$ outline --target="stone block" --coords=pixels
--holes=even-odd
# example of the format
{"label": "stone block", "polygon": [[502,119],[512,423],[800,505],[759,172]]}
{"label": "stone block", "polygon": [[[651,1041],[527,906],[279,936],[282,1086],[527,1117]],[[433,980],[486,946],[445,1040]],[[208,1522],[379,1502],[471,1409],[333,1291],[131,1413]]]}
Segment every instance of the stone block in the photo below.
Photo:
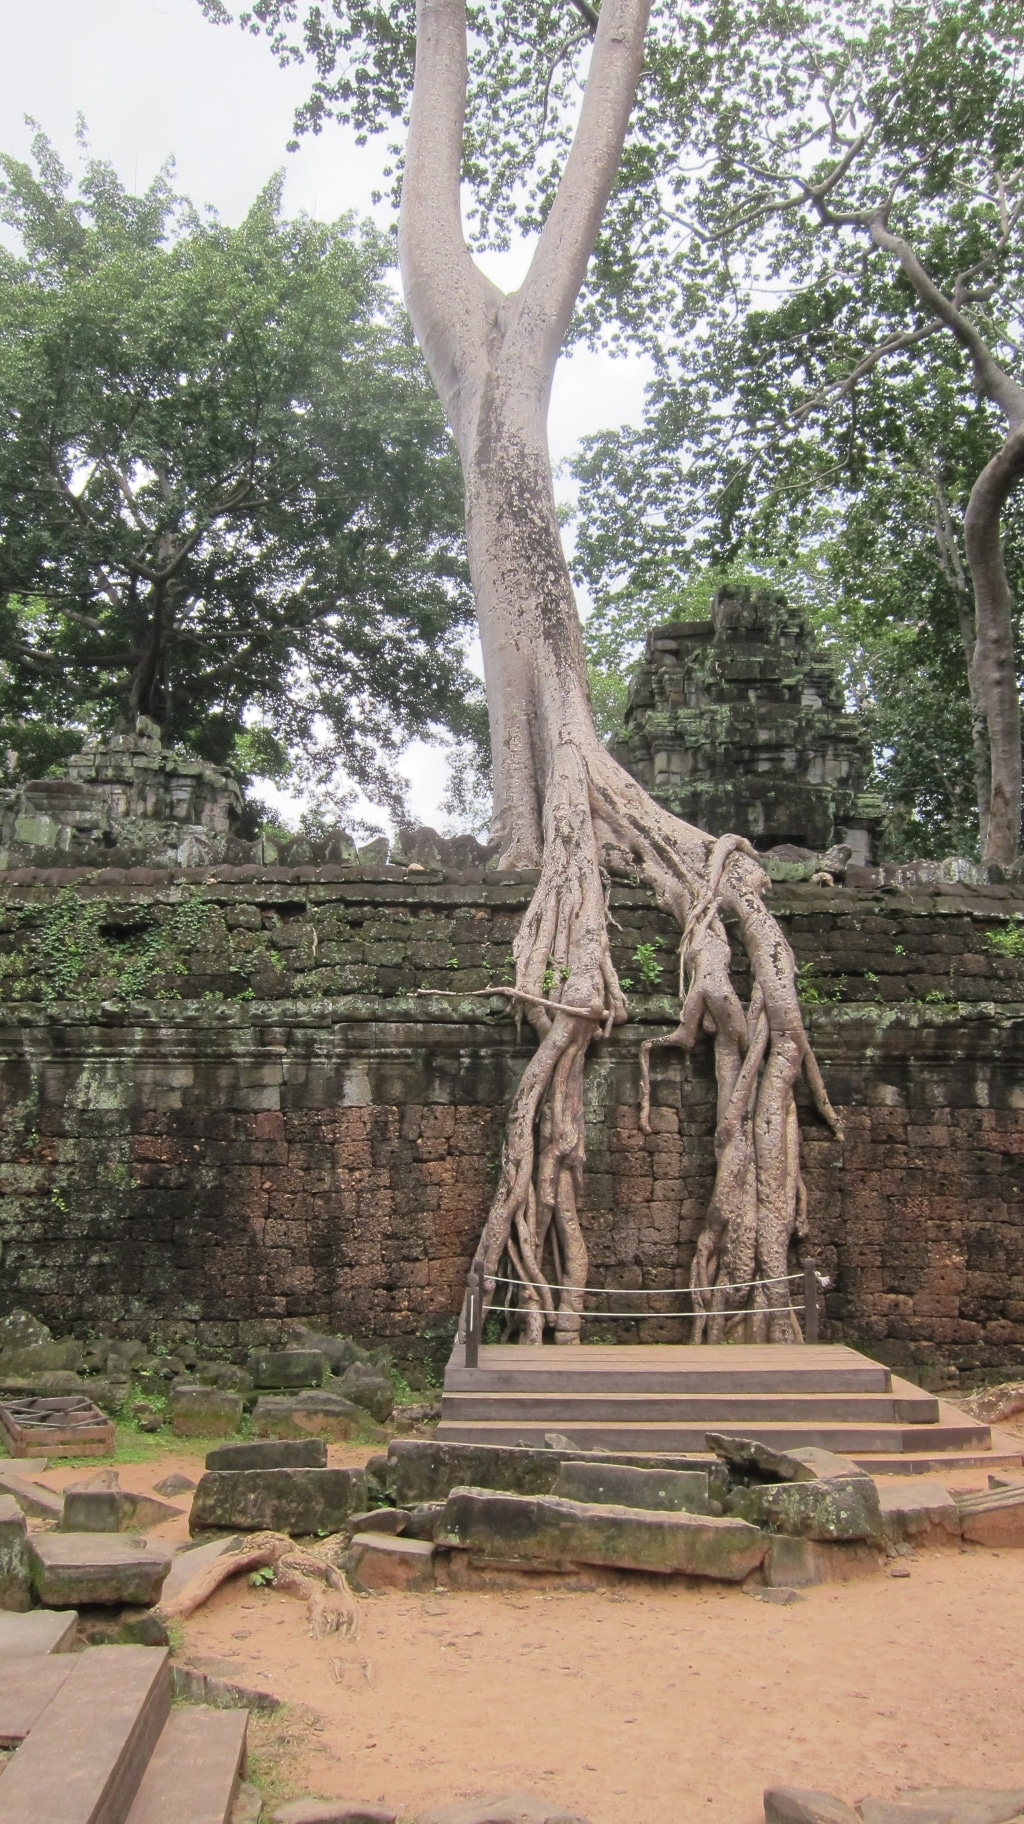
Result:
{"label": "stone block", "polygon": [[765,1789],[763,1801],[766,1824],[861,1824],[857,1814],[853,1807],[833,1795],[810,1789],[783,1786]]}
{"label": "stone block", "polygon": [[22,1612],[27,1611],[32,1606],[31,1585],[27,1538],[27,1528],[25,1516],[11,1494],[0,1495],[0,1610]]}
{"label": "stone block", "polygon": [[206,1454],[205,1465],[206,1470],[235,1470],[289,1468],[321,1468],[327,1466],[327,1450],[325,1442],[320,1437],[289,1440],[263,1439],[256,1441],[221,1446]]}
{"label": "stone block", "polygon": [[328,1369],[326,1357],[320,1350],[295,1348],[280,1350],[267,1349],[255,1351],[249,1358],[248,1368],[256,1387],[277,1389],[321,1387]]}
{"label": "stone block", "polygon": [[709,1433],[705,1435],[708,1448],[735,1468],[747,1472],[752,1471],[770,1481],[791,1481],[796,1482],[867,1477],[868,1473],[851,1460],[824,1449],[809,1446],[778,1450],[758,1440],[727,1434]]}
{"label": "stone block", "polygon": [[433,1540],[436,1526],[443,1519],[445,1503],[440,1502],[419,1503],[409,1510],[396,1510],[408,1513],[403,1532],[406,1537]]}
{"label": "stone block", "polygon": [[75,1534],[58,1532],[33,1534],[29,1542],[32,1583],[39,1600],[44,1606],[63,1608],[85,1605],[137,1604],[146,1606],[157,1602],[171,1563],[171,1547],[107,1534]]}
{"label": "stone block", "polygon": [[955,1497],[963,1539],[969,1542],[994,1547],[1024,1547],[1024,1484],[975,1494]]}
{"label": "stone block", "polygon": [[860,1801],[857,1808],[864,1824],[1006,1824],[1024,1814],[1024,1789],[946,1788],[905,1791],[897,1800],[867,1798]]}
{"label": "stone block", "polygon": [[27,1612],[0,1611],[0,1663],[8,1660],[69,1653],[75,1643],[78,1620],[77,1611],[35,1609]]}
{"label": "stone block", "polygon": [[69,1532],[127,1532],[161,1524],[180,1515],[184,1510],[148,1496],[134,1494],[118,1488],[68,1489],[65,1494],[61,1530]]}
{"label": "stone block", "polygon": [[405,1590],[422,1591],[434,1588],[434,1559],[436,1547],[430,1542],[391,1536],[377,1532],[366,1532],[354,1535],[344,1562],[344,1569],[351,1587],[357,1591]]}
{"label": "stone block", "polygon": [[253,1413],[253,1428],[258,1438],[279,1439],[314,1438],[342,1442],[351,1440],[365,1433],[374,1424],[365,1411],[340,1395],[321,1391],[308,1391],[295,1396],[264,1396],[257,1400]]}
{"label": "stone block", "polygon": [[498,1489],[525,1495],[549,1495],[561,1470],[563,1455],[552,1450],[515,1447],[436,1442],[429,1440],[395,1440],[390,1443],[387,1456],[387,1492],[404,1508],[444,1500],[455,1486]]}
{"label": "stone block", "polygon": [[170,1398],[171,1424],[175,1435],[189,1437],[204,1437],[227,1436],[238,1430],[242,1422],[243,1402],[241,1394],[203,1385],[178,1383],[173,1386]]}
{"label": "stone block", "polygon": [[592,1463],[576,1460],[563,1463],[551,1491],[554,1496],[585,1503],[607,1504],[656,1511],[683,1511],[698,1514],[721,1512],[718,1505],[712,1506],[709,1499],[707,1473],[699,1470],[641,1469],[623,1465]]}
{"label": "stone block", "polygon": [[436,1542],[498,1559],[590,1564],[671,1574],[680,1573],[739,1582],[762,1562],[768,1544],[763,1534],[740,1519],[672,1512],[656,1512],[566,1501],[552,1497],[527,1497],[462,1487],[449,1494]]}
{"label": "stone block", "polygon": [[382,1423],[392,1416],[394,1409],[394,1389],[390,1378],[369,1364],[355,1363],[345,1371],[338,1383],[338,1390],[343,1396],[370,1413],[375,1420]]}
{"label": "stone block", "polygon": [[883,1536],[883,1524],[878,1492],[870,1477],[861,1476],[848,1479],[837,1477],[826,1482],[780,1483],[767,1487],[760,1502],[766,1525],[775,1531],[819,1541],[845,1541],[879,1539]]}
{"label": "stone block", "polygon": [[879,1574],[884,1563],[877,1547],[864,1541],[840,1542],[825,1542],[779,1534],[770,1536],[763,1566],[764,1581],[769,1587],[799,1589],[830,1582],[843,1583]]}
{"label": "stone block", "polygon": [[312,1330],[301,1324],[295,1324],[288,1333],[290,1346],[318,1352],[324,1356],[332,1373],[341,1376],[353,1363],[366,1361],[365,1352],[349,1338],[327,1336]]}
{"label": "stone block", "polygon": [[267,1530],[302,1535],[339,1531],[350,1514],[363,1510],[366,1504],[366,1477],[361,1469],[283,1468],[270,1470],[206,1471],[196,1488],[190,1515],[191,1532],[222,1528],[243,1531]]}
{"label": "stone block", "polygon": [[63,1510],[63,1496],[44,1486],[33,1482],[24,1476],[0,1464],[0,1494],[8,1494],[12,1496],[23,1514],[31,1518],[42,1519],[59,1523]]}
{"label": "stone block", "polygon": [[956,1502],[943,1485],[918,1477],[895,1477],[883,1476],[877,1483],[885,1537],[894,1543],[910,1543],[916,1545],[959,1545],[961,1540],[961,1524]]}
{"label": "stone block", "polygon": [[0,1387],[11,1377],[31,1376],[51,1371],[78,1372],[82,1365],[83,1347],[75,1338],[36,1342],[23,1347],[7,1347],[0,1356]]}

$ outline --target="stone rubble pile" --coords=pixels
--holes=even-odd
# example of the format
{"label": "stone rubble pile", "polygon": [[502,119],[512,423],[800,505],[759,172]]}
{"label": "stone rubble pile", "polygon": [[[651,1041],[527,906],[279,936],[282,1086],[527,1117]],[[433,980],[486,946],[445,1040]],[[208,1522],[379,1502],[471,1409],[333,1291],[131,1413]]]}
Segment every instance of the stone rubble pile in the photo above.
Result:
{"label": "stone rubble pile", "polygon": [[97,1337],[84,1344],[74,1337],[54,1338],[46,1325],[24,1310],[0,1319],[0,1399],[86,1397],[104,1412],[134,1417],[141,1430],[156,1432],[168,1424],[179,1437],[227,1437],[238,1431],[249,1412],[256,1437],[315,1436],[341,1441],[378,1436],[375,1428],[393,1417],[394,1393],[387,1351],[365,1352],[350,1338],[325,1336],[295,1324],[285,1347],[253,1350],[245,1363],[202,1359],[193,1347],[155,1354],[139,1339]]}

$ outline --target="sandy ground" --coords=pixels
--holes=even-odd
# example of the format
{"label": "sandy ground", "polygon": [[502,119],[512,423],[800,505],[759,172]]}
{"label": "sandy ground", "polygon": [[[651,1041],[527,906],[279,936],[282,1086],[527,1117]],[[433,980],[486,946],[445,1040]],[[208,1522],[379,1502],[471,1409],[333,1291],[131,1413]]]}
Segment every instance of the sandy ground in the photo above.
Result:
{"label": "sandy ground", "polygon": [[[971,1549],[922,1553],[908,1562],[910,1574],[813,1589],[790,1607],[767,1605],[734,1588],[669,1586],[641,1579],[601,1593],[523,1592],[392,1594],[359,1600],[361,1628],[355,1641],[310,1640],[303,1605],[291,1598],[234,1581],[185,1624],[181,1657],[209,1673],[272,1691],[295,1709],[254,1731],[261,1767],[277,1790],[388,1801],[407,1813],[469,1793],[525,1787],[575,1810],[596,1824],[756,1823],[764,1784],[786,1782],[823,1787],[850,1799],[926,1784],[1024,1785],[1024,1552]],[[197,1480],[202,1460],[185,1451],[120,1469],[121,1486],[142,1492],[176,1468]],[[1024,1422],[1000,1428],[997,1449],[1024,1446]],[[57,1488],[89,1472],[52,1470],[40,1479]],[[956,1485],[984,1487],[984,1470],[959,1473]],[[182,1517],[154,1533],[185,1540]],[[368,1453],[332,1449],[331,1461],[358,1462]]]}

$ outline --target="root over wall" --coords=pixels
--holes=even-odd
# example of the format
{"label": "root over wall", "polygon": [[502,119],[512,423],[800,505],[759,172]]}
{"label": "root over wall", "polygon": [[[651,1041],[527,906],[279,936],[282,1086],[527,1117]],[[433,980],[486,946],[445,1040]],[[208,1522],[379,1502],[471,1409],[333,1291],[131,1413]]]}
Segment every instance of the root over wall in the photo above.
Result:
{"label": "root over wall", "polygon": [[[120,1331],[242,1350],[298,1315],[391,1343],[400,1357],[441,1361],[447,1352],[467,1267],[493,1193],[507,1103],[533,1047],[502,1005],[469,995],[502,980],[533,877],[329,869],[220,869],[198,874],[0,875],[0,1310],[25,1304],[58,1329]],[[805,1021],[846,1137],[839,1145],[803,1099],[800,1113],[813,1254],[831,1279],[825,1331],[917,1372],[1021,1370],[1024,1343],[1024,965],[991,944],[1024,910],[1020,888],[943,886],[906,892],[783,886],[769,898],[801,965]],[[631,1022],[592,1049],[586,1080],[588,1166],[581,1212],[593,1285],[665,1289],[686,1284],[713,1177],[714,1078],[709,1040],[691,1056],[653,1052],[651,1135],[639,1131],[638,1046],[675,1025],[675,928],[638,889],[612,892],[614,962],[631,987]],[[587,1319],[583,1337],[680,1341],[688,1329],[656,1315],[638,1326]]]}

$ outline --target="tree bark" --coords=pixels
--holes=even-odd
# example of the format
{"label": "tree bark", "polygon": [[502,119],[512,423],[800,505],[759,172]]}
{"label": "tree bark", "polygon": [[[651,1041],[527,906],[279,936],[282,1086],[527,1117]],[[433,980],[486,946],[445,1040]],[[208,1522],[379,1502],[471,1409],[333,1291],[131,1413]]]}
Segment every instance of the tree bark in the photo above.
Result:
{"label": "tree bark", "polygon": [[1006,573],[1001,536],[1001,516],[1009,495],[1024,473],[1024,424],[1018,424],[975,481],[965,516],[965,545],[974,588],[976,611],[974,670],[980,695],[985,704],[991,754],[991,788],[985,860],[1007,866],[1015,860],[1020,850],[1022,799],[1021,718],[1013,623],[1014,603]]}
{"label": "tree bark", "polygon": [[[698,1246],[692,1281],[701,1337],[706,1301],[719,1301],[708,1334],[722,1334],[730,1304],[715,1293],[732,1277],[782,1279],[803,1212],[793,1085],[805,1068],[820,1109],[835,1123],[800,1022],[791,952],[762,903],[767,881],[749,844],[736,837],[714,840],[661,810],[600,745],[591,717],[581,631],[559,531],[545,430],[553,373],[619,161],[642,60],[650,0],[603,0],[575,139],[523,286],[506,298],[478,272],[465,245],[459,195],[466,71],[466,0],[419,0],[416,69],[399,231],[400,264],[410,314],[459,448],[465,483],[468,554],[481,635],[492,739],[499,866],[539,867],[536,891],[514,946],[519,1004],[539,1038],[509,1111],[500,1183],[477,1253],[492,1296],[497,1276],[518,1282],[518,1331],[529,1341],[578,1342],[588,1261],[578,1210],[585,1159],[583,1072],[589,1044],[628,1016],[608,946],[606,887],[614,874],[643,879],[682,927],[681,1024],[668,1042],[690,1047],[702,1030],[714,1034],[719,1085],[718,1174],[708,1229]],[[752,1329],[773,1340],[792,1341],[795,1320],[782,1287],[770,1297],[751,1289]],[[729,980],[728,919],[737,925],[757,983],[746,1014]]]}

